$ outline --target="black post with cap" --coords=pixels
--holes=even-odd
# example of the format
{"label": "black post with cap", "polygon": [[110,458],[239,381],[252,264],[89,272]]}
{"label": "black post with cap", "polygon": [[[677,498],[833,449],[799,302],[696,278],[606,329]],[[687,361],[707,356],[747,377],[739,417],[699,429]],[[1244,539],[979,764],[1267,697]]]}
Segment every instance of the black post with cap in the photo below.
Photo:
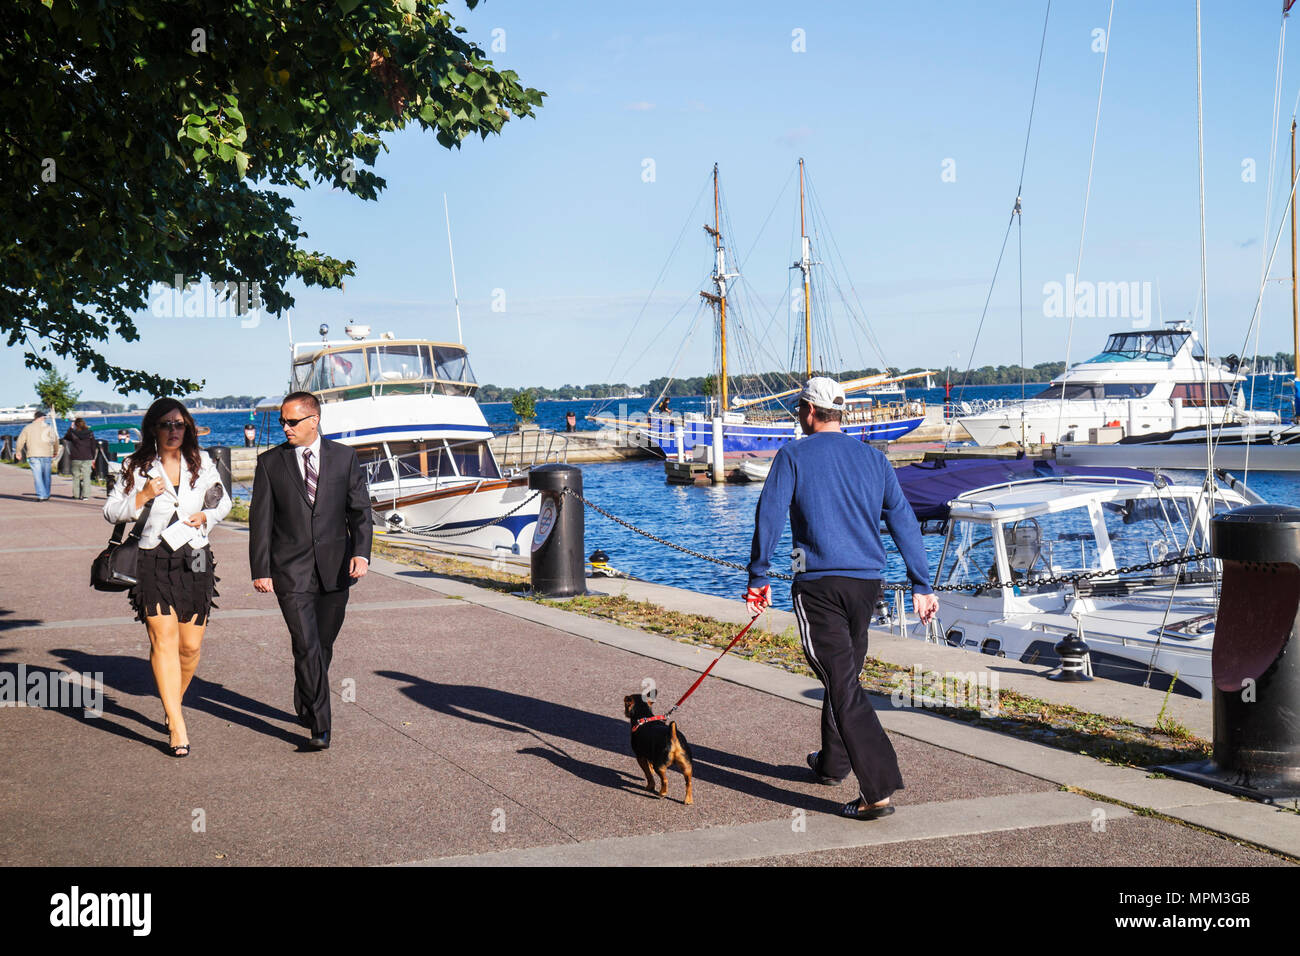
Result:
{"label": "black post with cap", "polygon": [[1269,803],[1300,798],[1300,654],[1300,508],[1272,505],[1252,505],[1217,516],[1211,526],[1212,554],[1223,561],[1223,577],[1212,652],[1214,737],[1212,760],[1157,768],[1172,776]]}
{"label": "black post with cap", "polygon": [[566,464],[546,464],[529,469],[529,489],[540,492],[541,502],[538,520],[534,530],[530,564],[532,589],[538,595],[555,598],[586,594],[584,506],[578,499],[564,493],[566,489],[582,494],[582,469]]}

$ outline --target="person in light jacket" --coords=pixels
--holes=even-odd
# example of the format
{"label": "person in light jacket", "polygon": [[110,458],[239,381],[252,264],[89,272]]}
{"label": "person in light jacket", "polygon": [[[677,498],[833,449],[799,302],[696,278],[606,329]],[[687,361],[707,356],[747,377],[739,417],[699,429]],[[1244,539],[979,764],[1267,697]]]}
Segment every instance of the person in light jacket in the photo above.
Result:
{"label": "person in light jacket", "polygon": [[141,427],[142,439],[136,451],[128,458],[103,510],[109,522],[137,521],[148,507],[150,511],[140,533],[137,583],[128,593],[139,620],[146,624],[151,647],[150,661],[163,707],[170,752],[177,757],[189,756],[190,740],[180,705],[199,661],[201,644],[216,592],[215,562],[207,540],[213,528],[233,506],[212,458],[200,451],[194,419],[179,401],[166,397],[151,404]]}
{"label": "person in light jacket", "polygon": [[18,437],[15,450],[17,460],[22,461],[25,454],[29,462],[34,480],[36,500],[41,501],[48,501],[51,494],[51,483],[52,461],[58,449],[58,437],[46,418],[45,412],[39,411],[34,414],[33,421],[23,428]]}

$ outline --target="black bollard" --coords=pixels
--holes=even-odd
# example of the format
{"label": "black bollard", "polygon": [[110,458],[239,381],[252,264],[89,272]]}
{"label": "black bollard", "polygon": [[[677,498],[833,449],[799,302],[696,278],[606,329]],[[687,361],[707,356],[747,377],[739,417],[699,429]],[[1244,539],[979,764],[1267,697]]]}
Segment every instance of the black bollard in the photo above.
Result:
{"label": "black bollard", "polygon": [[15,438],[11,435],[0,436],[0,460],[12,461],[14,457],[14,452]]}
{"label": "black bollard", "polygon": [[92,468],[92,478],[106,480],[108,476],[108,463],[110,459],[110,453],[108,450],[109,441],[100,439],[96,441],[96,454]]}
{"label": "black bollard", "polygon": [[1223,578],[1212,655],[1214,734],[1212,760],[1157,768],[1170,775],[1264,802],[1291,801],[1300,795],[1300,687],[1300,508],[1253,504],[1216,517],[1211,526],[1212,554],[1223,561]]}
{"label": "black bollard", "polygon": [[213,458],[216,463],[219,475],[228,495],[233,496],[232,485],[231,452],[229,446],[210,446],[205,449]]}
{"label": "black bollard", "polygon": [[545,464],[529,470],[529,489],[541,492],[541,506],[538,521],[535,527],[531,552],[531,582],[534,592],[545,597],[568,597],[586,593],[584,531],[584,507],[580,500],[562,493],[565,488],[582,494],[582,473],[580,469],[567,464]]}
{"label": "black bollard", "polygon": [[71,475],[71,450],[66,440],[60,440],[62,451],[58,459],[57,474],[62,475]]}

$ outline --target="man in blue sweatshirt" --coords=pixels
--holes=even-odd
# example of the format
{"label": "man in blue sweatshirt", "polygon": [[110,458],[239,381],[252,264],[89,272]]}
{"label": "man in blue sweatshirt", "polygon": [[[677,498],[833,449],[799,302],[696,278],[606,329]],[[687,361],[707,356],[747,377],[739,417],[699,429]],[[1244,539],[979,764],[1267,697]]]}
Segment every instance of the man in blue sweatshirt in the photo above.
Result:
{"label": "man in blue sweatshirt", "polygon": [[808,755],[809,766],[820,783],[839,784],[851,771],[859,781],[860,795],[841,809],[841,815],[864,821],[893,813],[889,795],[904,786],[895,753],[859,680],[867,648],[869,624],[879,595],[887,559],[879,529],[882,517],[904,560],[912,586],[914,610],[927,623],[938,607],[930,587],[928,564],[918,523],[884,454],[841,431],[841,422],[846,403],[843,388],[830,378],[813,377],[802,387],[797,415],[805,438],[786,444],[776,455],[757,506],[746,599],[752,614],[770,605],[769,560],[782,534],[788,513],[792,530],[793,602],[806,658],[826,689],[821,722],[821,749]]}

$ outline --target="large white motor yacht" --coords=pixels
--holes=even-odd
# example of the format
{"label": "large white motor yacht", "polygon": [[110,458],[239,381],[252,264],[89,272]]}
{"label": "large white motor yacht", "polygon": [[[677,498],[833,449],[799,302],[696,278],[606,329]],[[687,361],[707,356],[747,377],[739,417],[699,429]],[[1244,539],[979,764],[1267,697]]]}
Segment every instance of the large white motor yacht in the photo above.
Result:
{"label": "large white motor yacht", "polygon": [[1209,365],[1196,333],[1179,322],[1161,330],[1132,330],[1110,334],[1103,352],[1068,369],[1040,393],[1024,401],[955,403],[955,417],[979,446],[995,446],[1010,442],[1021,443],[1090,442],[1093,429],[1112,427],[1111,440],[1160,433],[1198,425],[1231,423],[1274,424],[1280,420],[1276,413],[1246,410],[1243,390],[1236,386],[1245,379],[1210,359]]}

